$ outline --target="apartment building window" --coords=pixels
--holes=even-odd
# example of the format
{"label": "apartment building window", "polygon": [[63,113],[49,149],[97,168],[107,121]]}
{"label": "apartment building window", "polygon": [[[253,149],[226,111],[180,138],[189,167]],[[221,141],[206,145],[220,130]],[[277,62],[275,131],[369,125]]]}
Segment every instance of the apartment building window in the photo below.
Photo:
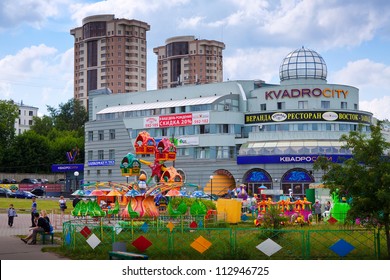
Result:
{"label": "apartment building window", "polygon": [[284,110],[285,108],[285,102],[278,102],[277,105],[277,109],[280,110]]}
{"label": "apartment building window", "polygon": [[341,109],[347,109],[347,102],[341,102]]}
{"label": "apartment building window", "polygon": [[104,150],[98,150],[98,160],[104,160]]}
{"label": "apartment building window", "polygon": [[88,141],[91,142],[93,141],[93,131],[88,131]]}
{"label": "apartment building window", "polygon": [[99,141],[103,141],[104,139],[104,130],[99,130],[98,133],[98,139]]}
{"label": "apartment building window", "polygon": [[33,116],[33,111],[29,111],[29,116]]}
{"label": "apartment building window", "polygon": [[198,159],[205,159],[210,158],[210,148],[208,147],[200,147],[202,148],[197,148],[196,157]]}
{"label": "apartment building window", "polygon": [[210,125],[200,125],[199,128],[199,134],[206,134],[210,133]]}
{"label": "apartment building window", "polygon": [[329,109],[330,107],[330,101],[321,101],[321,108],[324,109]]}
{"label": "apartment building window", "polygon": [[110,149],[109,152],[109,158],[110,160],[114,160],[115,158],[115,149]]}
{"label": "apartment building window", "polygon": [[116,135],[115,134],[115,129],[110,129],[109,132],[109,138],[110,140],[114,140]]}
{"label": "apartment building window", "polygon": [[266,104],[264,103],[265,104],[260,104],[260,111],[266,111]]}
{"label": "apartment building window", "polygon": [[93,151],[88,151],[87,155],[87,159],[89,160],[93,160]]}
{"label": "apartment building window", "polygon": [[216,157],[219,159],[226,159],[230,158],[230,147],[229,147],[223,146],[225,147],[216,147],[217,151],[217,153]]}
{"label": "apartment building window", "polygon": [[354,104],[354,109],[357,110],[358,110],[358,104]]}
{"label": "apartment building window", "polygon": [[308,101],[298,101],[298,109],[308,109]]}

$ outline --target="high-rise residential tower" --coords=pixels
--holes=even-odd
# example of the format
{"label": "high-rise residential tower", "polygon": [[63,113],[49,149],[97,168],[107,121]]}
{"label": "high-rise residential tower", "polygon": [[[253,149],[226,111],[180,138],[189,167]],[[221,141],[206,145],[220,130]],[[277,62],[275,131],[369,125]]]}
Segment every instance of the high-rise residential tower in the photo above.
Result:
{"label": "high-rise residential tower", "polygon": [[171,88],[183,85],[194,84],[203,84],[214,83],[223,81],[222,57],[222,52],[225,48],[225,44],[214,40],[197,39],[193,36],[178,36],[167,39],[164,46],[157,47],[153,49],[154,53],[158,56],[157,75],[157,89]]}
{"label": "high-rise residential tower", "polygon": [[98,89],[107,88],[113,93],[120,93],[144,91],[147,89],[147,47],[146,32],[150,30],[150,26],[144,22],[132,19],[119,19],[110,13],[106,15],[97,15],[84,18],[81,27],[74,28],[69,33],[74,36],[75,41],[74,46],[74,98],[82,101],[83,105],[87,108],[88,96],[89,91]]}

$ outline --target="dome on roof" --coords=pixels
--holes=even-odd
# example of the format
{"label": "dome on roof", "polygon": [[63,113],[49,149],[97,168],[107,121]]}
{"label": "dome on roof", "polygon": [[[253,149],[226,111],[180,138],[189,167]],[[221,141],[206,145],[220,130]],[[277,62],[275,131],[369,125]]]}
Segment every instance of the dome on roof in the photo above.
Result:
{"label": "dome on roof", "polygon": [[325,62],[323,58],[316,52],[312,50],[303,47],[290,53],[284,58],[280,67],[279,76],[280,74],[280,81],[292,80],[297,79],[318,79],[326,81],[327,75],[327,67]]}

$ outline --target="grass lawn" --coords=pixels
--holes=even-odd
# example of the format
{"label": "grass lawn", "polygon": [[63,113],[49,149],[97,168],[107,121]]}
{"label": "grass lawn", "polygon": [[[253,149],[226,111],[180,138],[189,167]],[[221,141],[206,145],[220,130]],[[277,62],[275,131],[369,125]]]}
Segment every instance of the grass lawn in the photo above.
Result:
{"label": "grass lawn", "polygon": [[[10,204],[13,204],[17,212],[18,213],[22,214],[23,212],[30,213],[31,206],[32,204],[32,200],[30,199],[5,198],[0,198],[0,212],[4,213],[9,207]],[[59,208],[58,198],[50,199],[42,199],[38,198],[37,200],[36,198],[37,205],[38,210],[45,210],[49,213],[53,210],[58,212]],[[71,213],[69,212],[73,210],[72,204],[70,200],[67,200],[67,204],[68,208],[66,209],[65,213]]]}

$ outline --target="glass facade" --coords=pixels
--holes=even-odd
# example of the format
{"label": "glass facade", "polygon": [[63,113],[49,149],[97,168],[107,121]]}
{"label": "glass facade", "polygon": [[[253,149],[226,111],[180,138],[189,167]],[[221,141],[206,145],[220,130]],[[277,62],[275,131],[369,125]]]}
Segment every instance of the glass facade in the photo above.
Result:
{"label": "glass facade", "polygon": [[88,23],[83,26],[83,33],[84,39],[91,38],[89,37],[94,37],[105,36],[106,34],[106,22],[104,21],[95,21],[97,22],[92,22]]}

